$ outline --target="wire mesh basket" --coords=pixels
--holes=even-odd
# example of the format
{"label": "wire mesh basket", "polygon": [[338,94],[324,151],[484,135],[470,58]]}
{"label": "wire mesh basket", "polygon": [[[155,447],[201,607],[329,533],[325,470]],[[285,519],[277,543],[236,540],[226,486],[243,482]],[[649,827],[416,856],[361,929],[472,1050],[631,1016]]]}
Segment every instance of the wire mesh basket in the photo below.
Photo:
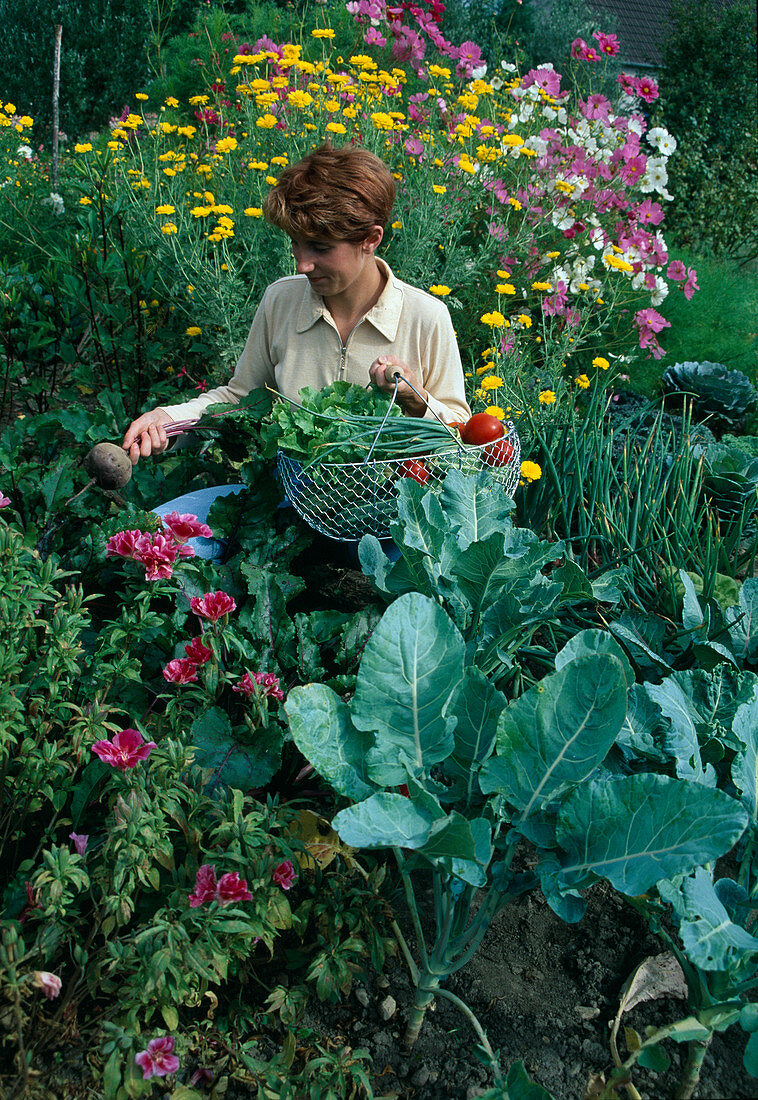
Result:
{"label": "wire mesh basket", "polygon": [[488,470],[493,480],[513,496],[520,478],[520,445],[517,433],[512,423],[504,422],[505,435],[500,440],[477,446],[451,445],[450,449],[430,454],[394,459],[375,459],[354,463],[305,463],[280,451],[277,457],[278,473],[288,499],[300,516],[314,529],[335,540],[346,541],[358,540],[367,533],[386,539],[397,514],[397,486],[403,478],[412,478],[430,488],[440,484],[450,470],[455,469],[469,475]]}

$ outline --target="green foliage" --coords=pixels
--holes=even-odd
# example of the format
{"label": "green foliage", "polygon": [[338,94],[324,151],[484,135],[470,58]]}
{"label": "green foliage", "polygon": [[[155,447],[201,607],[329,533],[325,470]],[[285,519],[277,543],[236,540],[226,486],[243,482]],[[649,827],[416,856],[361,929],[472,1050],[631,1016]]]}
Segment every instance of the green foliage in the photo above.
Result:
{"label": "green foliage", "polygon": [[[279,929],[286,928],[278,888],[271,880],[277,840],[288,817],[231,791],[214,800],[202,792],[201,778],[188,745],[164,735],[146,762],[122,773],[95,758],[91,749],[126,724],[122,707],[129,679],[139,676],[139,662],[128,654],[101,655],[93,666],[86,649],[91,625],[81,590],[69,585],[52,559],[44,561],[5,523],[0,530],[1,587],[0,600],[1,703],[4,716],[0,761],[4,778],[0,815],[4,878],[0,924],[22,949],[2,958],[4,995],[25,1006],[31,996],[33,971],[61,972],[66,982],[65,1005],[96,1004],[118,992],[123,1013],[147,1023],[159,1011],[168,1024],[182,1003],[193,1004],[206,988],[226,980],[232,967],[246,960],[257,937],[271,947]],[[195,911],[187,904],[195,873],[202,862],[219,863],[219,875],[236,869],[254,891],[252,902]],[[70,830],[89,841],[83,854],[71,845]],[[34,1025],[20,1021],[28,1042],[35,1039]]]}
{"label": "green foliage", "polygon": [[[0,49],[0,64],[5,75],[5,97],[12,98],[48,130],[52,119],[53,51],[55,25],[63,25],[61,60],[60,103],[60,127],[72,141],[107,122],[109,114],[118,114],[125,104],[131,102],[136,82],[142,82],[148,75],[147,55],[151,12],[156,6],[156,0],[52,0],[48,4],[31,6],[17,0],[1,0],[0,19],[6,32]],[[103,60],[114,55],[118,51],[119,64],[106,64]]]}
{"label": "green foliage", "polygon": [[663,68],[660,81],[659,118],[677,139],[679,147],[669,170],[670,187],[674,195],[672,223],[680,243],[712,250],[716,255],[745,260],[758,255],[755,155],[758,117],[754,93],[755,77],[756,23],[755,7],[746,0],[726,5],[703,5],[694,0],[679,0],[671,9],[672,30],[663,47]]}
{"label": "green foliage", "polygon": [[719,362],[755,378],[756,349],[758,345],[754,321],[758,308],[758,282],[754,271],[748,266],[738,266],[732,261],[711,256],[673,249],[669,258],[682,260],[686,265],[696,268],[699,289],[689,302],[682,293],[670,293],[659,308],[672,326],[666,331],[665,354],[654,370],[644,362],[635,363],[632,372],[632,385],[651,395],[657,391],[661,368],[686,360]]}
{"label": "green foliage", "polygon": [[648,608],[655,608],[662,581],[680,568],[703,575],[709,594],[717,572],[734,577],[750,566],[756,549],[752,521],[756,503],[745,472],[737,474],[750,460],[737,461],[729,489],[729,508],[719,509],[718,458],[714,452],[712,469],[705,447],[697,446],[697,429],[686,409],[683,420],[646,406],[624,424],[608,416],[602,388],[595,388],[577,419],[569,419],[552,430],[531,414],[527,422],[540,446],[535,457],[544,465],[545,475],[522,495],[519,504],[522,521],[571,542],[579,564],[585,569],[623,568],[628,571],[636,597]]}

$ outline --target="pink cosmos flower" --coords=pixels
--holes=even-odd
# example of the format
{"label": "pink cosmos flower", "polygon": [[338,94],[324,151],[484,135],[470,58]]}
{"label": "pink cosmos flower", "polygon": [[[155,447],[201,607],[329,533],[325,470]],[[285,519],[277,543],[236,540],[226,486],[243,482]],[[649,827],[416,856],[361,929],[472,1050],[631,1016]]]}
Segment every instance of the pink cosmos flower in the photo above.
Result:
{"label": "pink cosmos flower", "polygon": [[0,491],[0,509],[7,507],[11,504],[11,500],[7,497]]}
{"label": "pink cosmos flower", "polygon": [[629,157],[619,169],[618,175],[625,183],[632,184],[644,177],[647,165],[647,158],[643,155]]}
{"label": "pink cosmos flower", "polygon": [[76,852],[81,856],[85,854],[89,839],[89,834],[78,834],[73,832],[69,835],[69,839],[72,840]]}
{"label": "pink cosmos flower", "polygon": [[617,76],[617,81],[623,92],[631,96],[637,96],[637,91],[636,80],[632,75],[623,72]]}
{"label": "pink cosmos flower", "polygon": [[50,972],[42,971],[34,971],[33,980],[34,986],[42,990],[47,998],[51,1000],[55,998],[60,994],[62,986],[62,981],[58,976]]}
{"label": "pink cosmos flower", "polygon": [[296,874],[292,863],[289,859],[277,865],[272,874],[272,881],[286,891],[291,888],[296,878]]}
{"label": "pink cosmos flower", "polygon": [[650,350],[654,358],[659,360],[665,352],[656,339],[656,334],[666,327],[670,327],[670,323],[654,309],[650,308],[636,312],[634,322],[639,330],[639,346]]}
{"label": "pink cosmos flower", "polygon": [[196,874],[196,882],[194,892],[189,895],[189,903],[191,908],[196,908],[209,901],[213,900],[216,895],[217,882],[214,865],[204,864],[198,870]]}
{"label": "pink cosmos flower", "polygon": [[586,60],[588,50],[587,43],[581,38],[577,38],[571,42],[570,55],[573,59],[582,60]]}
{"label": "pink cosmos flower", "polygon": [[655,81],[648,77],[638,77],[634,82],[636,95],[647,103],[652,103],[659,95],[658,87]]}
{"label": "pink cosmos flower", "polygon": [[481,49],[475,42],[468,40],[462,43],[457,49],[458,63],[456,67],[456,72],[458,76],[465,79],[469,79],[472,75],[474,69],[480,67],[483,61]]}
{"label": "pink cosmos flower", "polygon": [[202,597],[192,597],[190,601],[191,609],[195,614],[212,622],[216,622],[225,615],[230,613],[236,609],[236,601],[221,589],[214,592],[206,594]]}
{"label": "pink cosmos flower", "polygon": [[542,66],[538,68],[530,70],[523,76],[521,83],[523,88],[527,88],[535,84],[546,92],[549,96],[557,96],[560,92],[561,75],[551,68],[546,66]]}
{"label": "pink cosmos flower", "polygon": [[196,665],[203,665],[209,661],[212,656],[212,650],[203,644],[201,637],[194,637],[184,648],[188,658]]}
{"label": "pink cosmos flower", "polygon": [[646,198],[634,210],[635,215],[640,222],[647,224],[656,225],[660,224],[664,217],[664,212],[662,206],[658,203]]}
{"label": "pink cosmos flower", "polygon": [[387,40],[375,27],[371,26],[364,33],[364,41],[367,45],[372,46],[385,47]]}
{"label": "pink cosmos flower", "polygon": [[252,894],[247,887],[246,880],[240,879],[237,872],[231,872],[223,875],[218,881],[216,898],[221,905],[252,900]]}
{"label": "pink cosmos flower", "polygon": [[183,514],[176,512],[171,512],[162,517],[162,521],[177,542],[182,543],[193,537],[203,537],[208,538],[212,537],[211,528],[206,524],[199,521],[197,516],[189,513]]}
{"label": "pink cosmos flower", "polygon": [[681,260],[674,260],[669,265],[666,274],[668,278],[674,281],[684,281],[687,276],[686,268],[684,264]]}
{"label": "pink cosmos flower", "polygon": [[597,31],[591,35],[597,42],[600,52],[612,57],[618,53],[620,48],[618,40],[616,36],[612,34],[607,34]]}
{"label": "pink cosmos flower", "polygon": [[610,104],[606,97],[601,94],[593,94],[588,96],[586,101],[579,101],[579,108],[584,117],[590,120],[598,119],[606,124],[610,124]]}
{"label": "pink cosmos flower", "polygon": [[139,1052],[135,1057],[135,1062],[143,1072],[143,1079],[147,1080],[153,1077],[162,1077],[175,1073],[179,1067],[179,1058],[173,1053],[176,1040],[171,1036],[164,1036],[151,1040],[148,1044],[146,1050]]}
{"label": "pink cosmos flower", "polygon": [[695,269],[689,268],[687,272],[687,278],[683,288],[685,299],[690,300],[696,291],[700,289],[696,280],[697,276]]}
{"label": "pink cosmos flower", "polygon": [[163,675],[167,682],[171,683],[184,684],[198,681],[197,664],[188,657],[172,659],[163,669]]}
{"label": "pink cosmos flower", "polygon": [[121,771],[125,771],[136,766],[138,762],[146,759],[153,748],[158,746],[153,742],[144,742],[142,735],[137,730],[129,728],[115,734],[112,741],[101,740],[92,745],[92,750],[100,759]]}

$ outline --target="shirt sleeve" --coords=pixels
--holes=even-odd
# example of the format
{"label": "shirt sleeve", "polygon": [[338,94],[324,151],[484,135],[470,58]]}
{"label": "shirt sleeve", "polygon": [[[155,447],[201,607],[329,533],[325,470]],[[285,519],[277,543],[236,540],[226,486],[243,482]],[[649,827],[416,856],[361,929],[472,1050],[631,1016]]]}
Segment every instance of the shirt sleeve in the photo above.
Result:
{"label": "shirt sleeve", "polygon": [[434,413],[447,423],[466,420],[472,415],[466,399],[464,375],[458,346],[449,312],[445,308],[431,328],[424,356],[423,384],[429,396],[429,407],[425,414],[425,418],[434,418]]}
{"label": "shirt sleeve", "polygon": [[160,407],[174,422],[199,418],[210,405],[217,403],[236,404],[252,390],[274,385],[274,367],[270,350],[270,333],[271,325],[267,289],[255,314],[246,342],[231,379],[227,385],[215,388],[180,404]]}

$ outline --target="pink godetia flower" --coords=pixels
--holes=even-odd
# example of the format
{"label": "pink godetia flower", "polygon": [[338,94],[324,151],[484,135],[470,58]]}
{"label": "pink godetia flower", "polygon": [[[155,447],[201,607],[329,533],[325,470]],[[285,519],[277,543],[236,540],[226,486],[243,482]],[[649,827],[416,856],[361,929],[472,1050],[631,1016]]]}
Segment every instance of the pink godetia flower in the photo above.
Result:
{"label": "pink godetia flower", "polygon": [[190,605],[193,612],[200,617],[212,622],[215,622],[236,609],[236,603],[234,599],[222,590],[218,590],[199,597],[191,597]]}
{"label": "pink godetia flower", "polygon": [[203,644],[201,637],[195,637],[189,643],[185,645],[185,652],[190,661],[197,665],[203,665],[209,661],[212,656],[212,649]]}
{"label": "pink godetia flower", "polygon": [[609,56],[614,56],[618,53],[620,48],[618,40],[616,36],[612,34],[606,34],[599,31],[594,31],[591,36],[597,41],[597,47],[600,52]]}
{"label": "pink godetia flower", "polygon": [[76,853],[83,857],[85,855],[89,839],[89,834],[78,834],[75,832],[69,833],[69,839],[73,842]]}
{"label": "pink godetia flower", "polygon": [[146,760],[153,748],[157,747],[155,742],[145,742],[140,732],[134,729],[128,728],[114,734],[112,741],[101,740],[92,745],[92,751],[104,762],[123,772],[134,767],[141,761]]}
{"label": "pink godetia flower", "polygon": [[683,289],[685,299],[690,300],[696,291],[700,289],[697,280],[697,275],[696,270],[692,268],[688,268],[686,281],[685,281]]}
{"label": "pink godetia flower", "polygon": [[172,659],[163,669],[163,675],[167,682],[171,683],[184,684],[198,681],[197,669],[197,664],[188,657]]}
{"label": "pink godetia flower", "polygon": [[650,77],[645,76],[634,79],[634,94],[647,103],[652,103],[659,95],[659,91],[657,83]]}
{"label": "pink godetia flower", "polygon": [[135,529],[122,531],[115,534],[108,539],[106,546],[106,557],[114,557],[118,556],[135,560],[139,560],[136,549],[138,541],[143,537],[143,532]]}
{"label": "pink godetia flower", "polygon": [[55,998],[60,994],[62,987],[62,981],[58,976],[50,972],[44,971],[34,971],[33,980],[34,986],[42,990],[47,998],[51,1000]]}
{"label": "pink godetia flower", "polygon": [[135,1061],[142,1071],[144,1081],[154,1077],[163,1077],[175,1073],[179,1067],[179,1058],[173,1053],[175,1045],[174,1037],[169,1035],[151,1040],[144,1051],[139,1052],[135,1057]]}
{"label": "pink godetia flower", "polygon": [[162,517],[162,522],[168,529],[173,537],[177,542],[182,543],[193,537],[203,537],[208,538],[212,537],[211,528],[206,524],[199,521],[197,516],[189,513],[183,514],[176,512],[171,512]]}
{"label": "pink godetia flower", "polygon": [[204,864],[198,870],[196,874],[196,882],[194,891],[189,896],[189,903],[191,908],[196,908],[209,901],[213,900],[216,895],[217,882],[214,865]]}
{"label": "pink godetia flower", "polygon": [[230,872],[223,875],[218,881],[216,893],[216,899],[221,905],[225,905],[252,900],[252,894],[249,890],[245,879],[240,879],[237,872]]}
{"label": "pink godetia flower", "polygon": [[255,673],[246,672],[237,684],[233,686],[233,691],[243,694],[249,698],[258,693],[259,688],[261,696],[272,698],[279,701],[284,701],[284,694],[280,687],[280,680],[272,673],[253,672]]}
{"label": "pink godetia flower", "polygon": [[146,580],[168,579],[172,576],[174,563],[178,557],[194,557],[194,550],[190,547],[176,542],[172,536],[167,538],[161,531],[153,534],[134,530],[120,532],[110,537],[106,545],[106,557],[122,557],[137,561],[144,565]]}
{"label": "pink godetia flower", "polygon": [[240,879],[237,872],[230,872],[223,875],[217,881],[215,865],[205,864],[197,870],[195,889],[189,896],[189,903],[191,908],[197,908],[208,902],[216,900],[222,905],[227,905],[235,902],[252,901],[252,893],[248,890],[246,879]]}
{"label": "pink godetia flower", "polygon": [[276,885],[280,886],[282,890],[287,891],[291,888],[295,881],[296,875],[293,864],[291,860],[286,860],[276,866],[272,874],[272,880]]}
{"label": "pink godetia flower", "polygon": [[1,491],[0,494],[0,509],[7,507],[11,504],[10,498],[5,496]]}

